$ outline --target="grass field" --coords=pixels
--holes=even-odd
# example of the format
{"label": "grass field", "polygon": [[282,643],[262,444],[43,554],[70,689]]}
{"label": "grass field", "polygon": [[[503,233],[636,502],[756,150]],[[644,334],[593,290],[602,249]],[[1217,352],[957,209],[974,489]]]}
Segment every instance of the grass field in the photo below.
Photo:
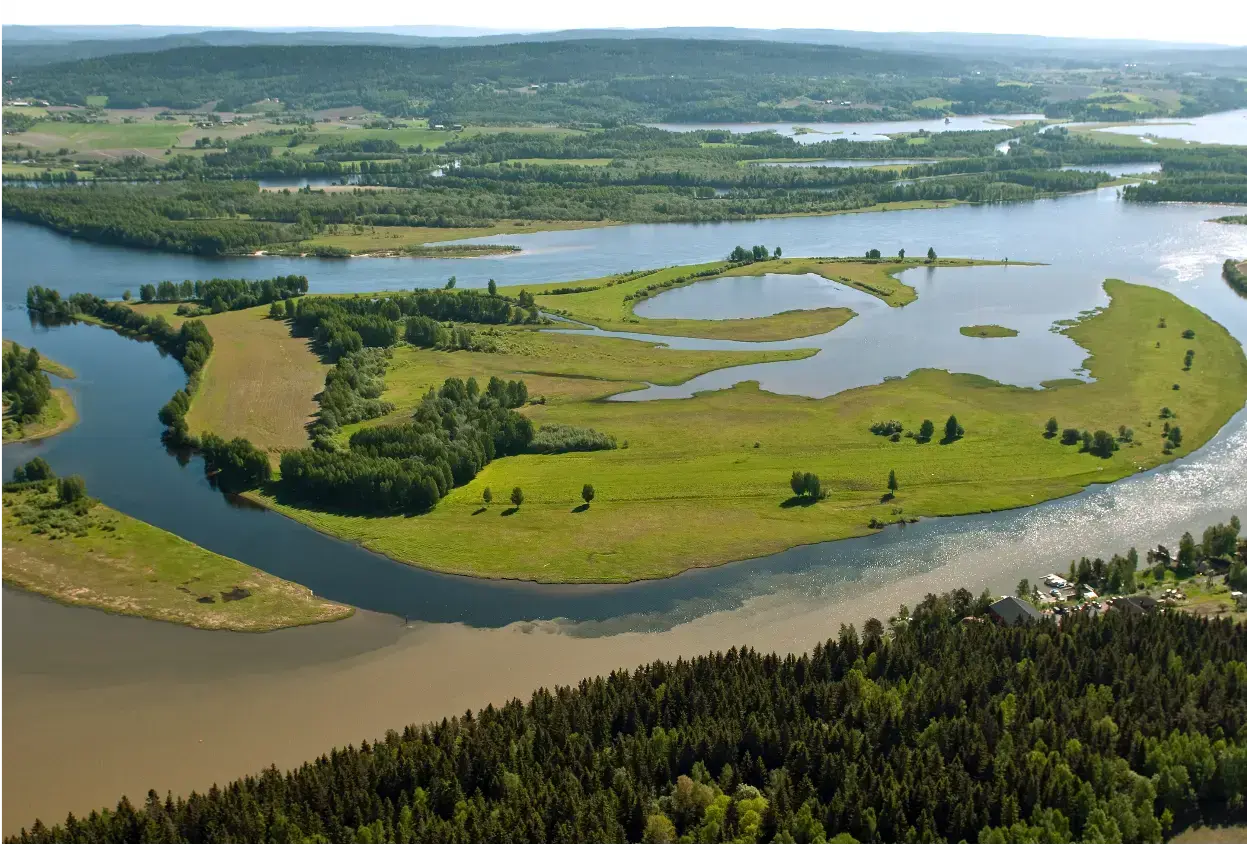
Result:
{"label": "grass field", "polygon": [[[677,384],[703,373],[722,368],[771,361],[797,360],[813,354],[815,350],[737,351],[684,351],[626,339],[592,337],[504,325],[492,337],[499,350],[494,353],[433,351],[406,346],[396,347],[386,375],[386,399],[395,404],[395,410],[388,418],[372,421],[364,425],[384,424],[406,418],[430,388],[439,387],[448,377],[479,377],[482,373],[525,380],[531,397],[544,397],[549,408],[575,403],[594,402],[621,392],[642,388],[647,384]],[[348,436],[359,425],[344,428]]]}
{"label": "grass field", "polygon": [[[755,341],[785,340],[822,334],[847,322],[855,313],[845,307],[790,311],[766,317],[726,320],[674,319],[641,318],[632,310],[638,299],[624,299],[652,285],[665,283],[681,276],[722,268],[722,276],[759,276],[765,274],[816,274],[869,293],[894,306],[902,306],[916,299],[915,290],[895,277],[901,271],[926,264],[916,259],[875,262],[811,258],[784,258],[730,268],[726,262],[670,267],[630,281],[617,281],[617,277],[527,287],[541,307],[608,330],[643,332],[662,335]],[[935,266],[970,266],[997,263],[959,259],[939,259]],[[583,292],[556,294],[547,293],[558,288],[589,288]],[[518,294],[520,285],[503,289],[503,293]]]}
{"label": "grass field", "polygon": [[[319,409],[314,399],[323,387],[328,367],[312,351],[306,338],[291,338],[287,323],[267,319],[268,306],[201,317],[213,338],[214,349],[202,374],[200,387],[186,420],[193,434],[209,431],[229,437],[243,436],[259,447],[273,452],[307,445],[306,426]],[[176,304],[137,304],[135,310],[148,314],[163,314],[176,328],[183,320],[175,315]]]}
{"label": "grass field", "polygon": [[1101,131],[1097,131],[1097,127],[1124,125],[1130,124],[1100,124],[1090,127],[1078,127],[1070,130],[1076,132],[1083,133],[1091,140],[1105,144],[1136,148],[1182,148],[1199,144],[1196,142],[1173,138],[1153,137],[1147,138],[1138,135]]}
{"label": "grass field", "polygon": [[163,150],[176,144],[180,135],[186,128],[187,124],[170,121],[158,121],[127,123],[84,123],[45,121],[39,123],[29,131],[10,137],[28,145],[40,148],[53,148],[66,147],[82,152],[105,150],[140,149]]}
{"label": "grass field", "polygon": [[29,489],[3,493],[3,581],[65,603],[203,628],[258,632],[349,617],[353,609],[316,598],[308,589],[208,551],[170,533],[96,503],[81,522],[88,525],[84,537],[55,529],[35,534],[33,524],[22,524],[19,513],[36,511],[55,504],[55,493]]}
{"label": "grass field", "polygon": [[955,103],[953,101],[937,97],[928,97],[923,99],[912,102],[912,106],[916,108],[935,109],[948,109]]}
{"label": "grass field", "polygon": [[[595,383],[578,394],[567,377],[541,383],[525,373],[534,394],[549,393],[550,402],[525,409],[535,422],[588,426],[614,435],[627,449],[548,456],[524,455],[495,461],[424,516],[362,518],[275,505],[282,513],[396,559],[453,573],[557,582],[613,582],[668,576],[687,569],[773,553],[793,546],[869,533],[871,521],[969,513],[1025,506],[1116,479],[1181,456],[1208,440],[1247,400],[1247,360],[1240,345],[1219,325],[1165,291],[1110,280],[1111,306],[1065,330],[1093,356],[1086,363],[1095,381],[1036,390],[1005,386],[977,377],[930,370],[819,400],[769,394],[750,383],[684,400],[626,403],[597,401],[612,385]],[[508,375],[522,371],[509,356],[407,350],[396,356],[387,397],[410,406],[421,388],[449,375]],[[1054,415],[1062,426],[1115,432],[1124,424],[1135,433],[1110,459],[1097,457],[1043,436],[1044,422]],[[873,421],[897,419],[912,431],[926,417],[940,429],[950,413],[967,429],[964,438],[945,444],[903,438],[896,443],[869,433]],[[818,473],[829,496],[816,504],[793,503],[787,480],[794,469]],[[591,349],[604,339],[577,335],[577,377],[593,379],[610,357]],[[1172,408],[1185,437],[1172,456],[1162,453],[1160,407]],[[479,505],[486,486],[501,500],[514,485],[524,489],[524,505],[516,510]],[[895,470],[901,487],[894,500],[883,500],[889,470]],[[584,483],[594,484],[598,494],[590,509],[578,508]],[[1195,367],[1184,372],[1182,358],[1187,347],[1196,350]]]}
{"label": "grass field", "polygon": [[1014,329],[992,324],[978,325],[961,327],[959,330],[960,334],[968,337],[987,338],[1003,338],[1016,337],[1019,333]]}

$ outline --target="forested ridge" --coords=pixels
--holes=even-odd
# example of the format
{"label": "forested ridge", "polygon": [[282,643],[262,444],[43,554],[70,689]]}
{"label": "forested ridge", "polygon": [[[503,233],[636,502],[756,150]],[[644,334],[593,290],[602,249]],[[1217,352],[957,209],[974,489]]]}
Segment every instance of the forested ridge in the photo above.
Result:
{"label": "forested ridge", "polygon": [[382,741],[332,751],[290,772],[265,772],[177,800],[156,794],[50,828],[38,822],[13,841],[676,841],[1124,841],[1154,842],[1196,824],[1242,819],[1247,769],[1247,633],[1242,625],[1178,613],[1135,615],[1119,612],[1011,628],[962,618],[982,615],[990,598],[960,590],[900,611],[887,625],[868,619],[860,633],[848,626],[804,656],[767,655],[745,648],[617,672],[436,723],[389,732]]}
{"label": "forested ridge", "polygon": [[[216,100],[218,110],[229,111],[266,98],[278,98],[295,108],[310,109],[360,105],[391,115],[422,114],[493,122],[560,121],[631,122],[662,119],[777,119],[777,115],[802,113],[775,105],[789,97],[808,95],[823,100],[884,102],[902,115],[913,113],[912,101],[950,93],[968,95],[975,111],[1024,108],[1038,102],[1036,93],[1021,87],[997,87],[994,80],[948,81],[972,67],[952,57],[883,52],[824,45],[657,39],[614,39],[414,49],[374,46],[288,46],[198,47],[120,55],[20,69],[13,91],[58,102],[85,103],[88,96],[105,95],[114,109],[149,105],[191,108]],[[1003,73],[1005,67],[984,60],[973,66]]]}

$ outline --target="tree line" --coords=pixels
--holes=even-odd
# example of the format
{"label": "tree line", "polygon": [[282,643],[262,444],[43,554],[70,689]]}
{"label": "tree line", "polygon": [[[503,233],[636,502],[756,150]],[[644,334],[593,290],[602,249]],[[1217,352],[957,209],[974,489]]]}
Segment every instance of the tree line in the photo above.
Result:
{"label": "tree line", "polygon": [[981,621],[992,598],[962,589],[901,608],[888,622],[872,618],[799,655],[764,654],[746,647],[622,670],[436,722],[391,731],[380,740],[334,750],[287,772],[269,769],[202,793],[145,797],[49,826],[39,821],[12,838],[20,842],[121,841],[627,841],[632,842],[1161,841],[1195,825],[1240,819],[1247,782],[1246,638],[1241,624],[1180,613],[1137,615],[1120,612],[1012,627]]}
{"label": "tree line", "polygon": [[158,302],[199,303],[210,313],[239,310],[287,299],[308,293],[308,278],[302,275],[288,275],[259,280],[234,279],[186,280],[182,282],[162,281],[156,284],[147,283],[140,286],[140,300],[145,303]]}

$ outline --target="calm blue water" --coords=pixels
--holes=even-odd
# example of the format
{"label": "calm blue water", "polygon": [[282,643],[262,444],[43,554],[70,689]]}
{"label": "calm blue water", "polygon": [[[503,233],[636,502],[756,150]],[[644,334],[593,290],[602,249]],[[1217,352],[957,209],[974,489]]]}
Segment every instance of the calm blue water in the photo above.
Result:
{"label": "calm blue water", "polygon": [[[1247,131],[1247,108],[1190,118],[1166,118],[1148,119],[1127,125],[1106,127],[1101,130],[1109,133],[1175,139],[1208,144],[1243,144]],[[1094,125],[1086,123],[1069,124],[1075,127]]]}
{"label": "calm blue water", "polygon": [[1135,175],[1159,173],[1163,166],[1158,162],[1137,162],[1135,163],[1078,165],[1069,165],[1061,167],[1060,170],[1086,172],[1105,172],[1116,178],[1128,175]]}

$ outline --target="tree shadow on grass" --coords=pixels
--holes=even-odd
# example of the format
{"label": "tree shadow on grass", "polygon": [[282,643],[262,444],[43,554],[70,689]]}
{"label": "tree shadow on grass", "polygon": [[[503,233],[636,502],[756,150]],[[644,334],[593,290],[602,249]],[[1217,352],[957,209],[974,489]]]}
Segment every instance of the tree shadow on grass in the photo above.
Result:
{"label": "tree shadow on grass", "polygon": [[814,498],[805,496],[793,496],[780,504],[781,508],[787,509],[795,507],[807,507],[815,504],[818,500]]}
{"label": "tree shadow on grass", "polygon": [[500,516],[505,517],[510,516],[518,512],[519,508],[517,507],[510,507],[500,512]]}
{"label": "tree shadow on grass", "polygon": [[586,503],[578,506],[572,509],[571,513],[582,513],[589,510],[590,505]]}
{"label": "tree shadow on grass", "polygon": [[480,507],[471,514],[474,516],[487,512],[487,507]]}

